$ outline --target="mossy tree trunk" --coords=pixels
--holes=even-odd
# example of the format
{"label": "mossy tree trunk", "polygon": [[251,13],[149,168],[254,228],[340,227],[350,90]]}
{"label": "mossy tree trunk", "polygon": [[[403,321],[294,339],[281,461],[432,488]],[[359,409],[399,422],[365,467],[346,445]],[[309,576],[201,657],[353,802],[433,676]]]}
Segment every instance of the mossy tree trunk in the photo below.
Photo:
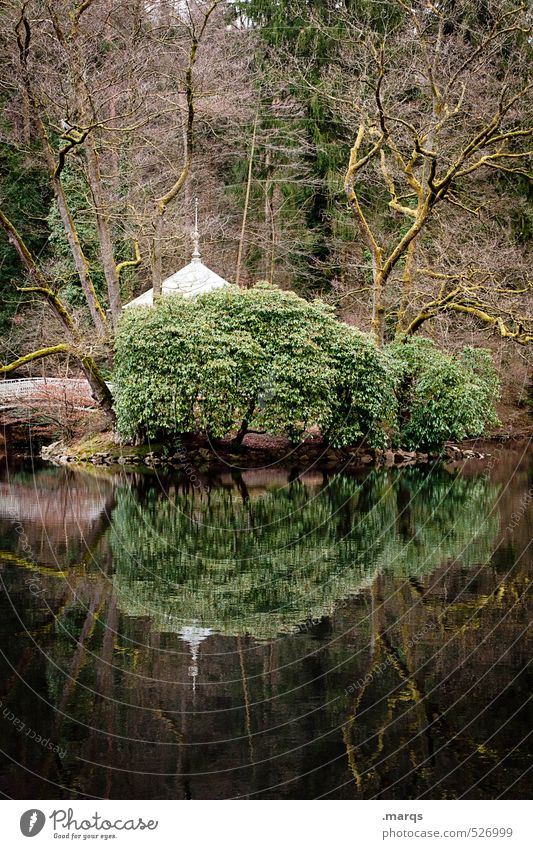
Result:
{"label": "mossy tree trunk", "polygon": [[30,278],[32,285],[24,286],[15,285],[18,291],[42,295],[65,329],[70,342],[42,348],[23,356],[6,365],[0,367],[0,373],[7,374],[35,360],[61,353],[69,353],[76,357],[91,388],[94,398],[100,406],[109,420],[114,423],[115,418],[111,393],[93,357],[84,350],[84,343],[69,312],[58,296],[51,288],[17,229],[0,208],[0,225],[17,252],[24,268]]}

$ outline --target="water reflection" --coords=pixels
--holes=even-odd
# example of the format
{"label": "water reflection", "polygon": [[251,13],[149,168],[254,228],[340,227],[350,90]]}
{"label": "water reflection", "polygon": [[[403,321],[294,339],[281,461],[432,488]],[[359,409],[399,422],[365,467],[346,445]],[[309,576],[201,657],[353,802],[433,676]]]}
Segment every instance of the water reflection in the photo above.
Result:
{"label": "water reflection", "polygon": [[298,479],[255,498],[242,497],[242,487],[183,490],[173,485],[151,489],[140,499],[136,490],[126,486],[119,487],[112,522],[111,547],[113,554],[115,586],[121,608],[133,615],[150,615],[159,631],[175,631],[192,622],[226,634],[249,634],[258,638],[274,638],[279,632],[294,630],[298,625],[330,615],[337,601],[369,585],[384,566],[396,575],[416,575],[431,571],[443,561],[459,559],[465,566],[489,557],[499,524],[494,509],[498,490],[487,479],[469,480],[440,472],[429,474],[416,468],[386,473],[374,471],[358,482],[341,475],[317,484]]}
{"label": "water reflection", "polygon": [[531,523],[530,500],[517,524],[511,519],[531,486],[531,460],[508,451],[487,469],[474,464],[459,470],[372,471],[360,477],[253,472],[223,475],[194,488],[186,478],[77,473],[64,469],[10,470],[0,483],[0,574],[2,581],[0,728],[6,757],[0,773],[0,792],[20,798],[97,797],[162,798],[289,797],[383,798],[526,796],[528,701],[527,590],[529,586]]}

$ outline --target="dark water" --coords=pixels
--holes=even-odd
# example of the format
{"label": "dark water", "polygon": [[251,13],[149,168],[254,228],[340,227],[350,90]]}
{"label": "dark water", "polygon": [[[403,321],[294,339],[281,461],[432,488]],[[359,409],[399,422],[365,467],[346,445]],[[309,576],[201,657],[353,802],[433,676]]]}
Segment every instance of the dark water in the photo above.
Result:
{"label": "dark water", "polygon": [[312,472],[299,477],[278,471],[229,472],[193,486],[188,478],[83,472],[51,467],[5,468],[0,484],[1,663],[0,696],[1,793],[14,798],[97,797],[124,798],[484,798],[529,796],[531,693],[528,591],[532,573],[533,455],[516,445],[513,449],[494,448],[488,460],[453,468],[366,471],[358,476]]}

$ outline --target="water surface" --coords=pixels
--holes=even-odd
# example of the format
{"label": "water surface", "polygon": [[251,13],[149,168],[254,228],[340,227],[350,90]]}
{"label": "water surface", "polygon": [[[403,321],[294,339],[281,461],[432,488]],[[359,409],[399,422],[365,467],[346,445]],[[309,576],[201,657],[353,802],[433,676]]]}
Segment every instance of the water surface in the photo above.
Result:
{"label": "water surface", "polygon": [[358,475],[234,470],[192,482],[184,474],[113,474],[97,469],[78,471],[50,466],[5,467],[0,482],[1,665],[0,728],[3,753],[0,792],[14,798],[460,798],[527,797],[531,691],[528,592],[531,570],[533,456],[519,446],[507,450],[496,446],[487,460],[455,467],[368,470]]}

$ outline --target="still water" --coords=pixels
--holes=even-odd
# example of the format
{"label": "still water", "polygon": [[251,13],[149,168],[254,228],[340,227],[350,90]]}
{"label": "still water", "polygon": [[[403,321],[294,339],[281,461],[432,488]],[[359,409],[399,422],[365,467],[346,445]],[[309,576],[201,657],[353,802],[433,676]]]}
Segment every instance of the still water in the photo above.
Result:
{"label": "still water", "polygon": [[101,468],[82,471],[43,465],[4,467],[0,481],[0,738],[1,742],[0,793],[13,798],[463,798],[529,797],[531,691],[528,591],[532,572],[533,456],[522,447],[494,447],[488,459],[450,467],[368,470],[356,475],[259,469],[241,473],[233,470],[192,482],[184,474],[111,474]]}

